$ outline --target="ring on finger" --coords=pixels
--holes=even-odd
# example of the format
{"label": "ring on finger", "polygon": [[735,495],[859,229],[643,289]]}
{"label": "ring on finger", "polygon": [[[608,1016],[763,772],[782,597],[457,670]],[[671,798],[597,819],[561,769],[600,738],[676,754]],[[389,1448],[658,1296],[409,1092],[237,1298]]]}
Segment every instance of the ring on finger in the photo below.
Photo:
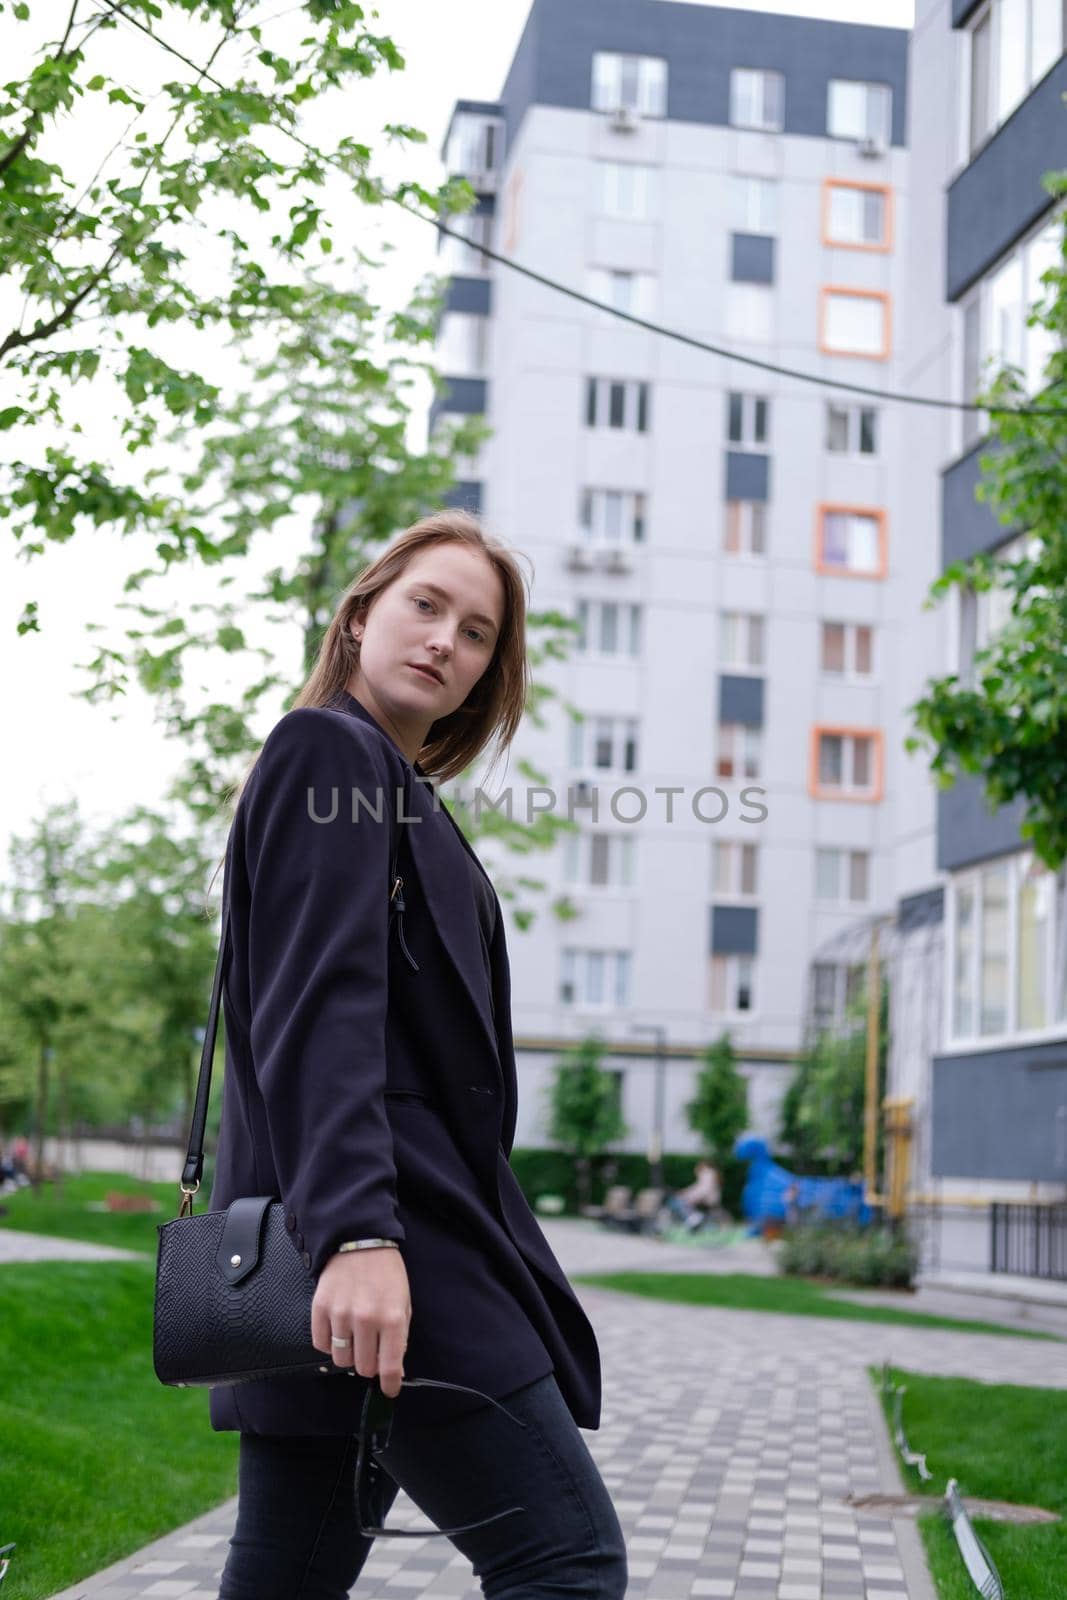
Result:
{"label": "ring on finger", "polygon": [[341,1338],[331,1335],[331,1346],[338,1348],[346,1348],[351,1345],[352,1341],[351,1337],[345,1338]]}

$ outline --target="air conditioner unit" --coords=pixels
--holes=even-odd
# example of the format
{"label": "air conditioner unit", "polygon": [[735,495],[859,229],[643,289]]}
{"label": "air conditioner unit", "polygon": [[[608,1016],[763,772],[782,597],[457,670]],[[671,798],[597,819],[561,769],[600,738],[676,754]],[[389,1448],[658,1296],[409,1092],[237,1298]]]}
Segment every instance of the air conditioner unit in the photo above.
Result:
{"label": "air conditioner unit", "polygon": [[885,157],[886,151],[886,145],[879,137],[867,136],[857,141],[857,149],[859,154],[868,159]]}
{"label": "air conditioner unit", "polygon": [[604,571],[617,574],[627,574],[632,570],[628,552],[620,547],[610,547],[600,552],[601,567]]}
{"label": "air conditioner unit", "polygon": [[613,130],[621,132],[635,132],[639,128],[640,120],[638,113],[628,106],[618,106],[610,115],[610,122]]}
{"label": "air conditioner unit", "polygon": [[565,564],[570,571],[593,571],[593,553],[585,545],[578,543],[568,545],[565,557]]}

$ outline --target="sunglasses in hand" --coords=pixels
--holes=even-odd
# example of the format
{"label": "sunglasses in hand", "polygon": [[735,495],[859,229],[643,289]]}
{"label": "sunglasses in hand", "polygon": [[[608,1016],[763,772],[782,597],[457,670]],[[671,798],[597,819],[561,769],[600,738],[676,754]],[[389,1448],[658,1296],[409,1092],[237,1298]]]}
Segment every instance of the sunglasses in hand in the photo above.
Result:
{"label": "sunglasses in hand", "polygon": [[[395,1401],[381,1390],[378,1377],[368,1379],[361,1412],[355,1479],[355,1499],[360,1534],[367,1537],[420,1538],[437,1535],[448,1537],[488,1525],[507,1516],[527,1510],[521,1506],[508,1508],[480,1521],[449,1528],[389,1529],[380,1525],[384,1512],[382,1508],[383,1468],[376,1457],[389,1445]],[[402,1378],[401,1388],[425,1387],[457,1391],[474,1395],[493,1405],[518,1426],[525,1429],[526,1425],[497,1401],[479,1390],[451,1382],[422,1378]]]}

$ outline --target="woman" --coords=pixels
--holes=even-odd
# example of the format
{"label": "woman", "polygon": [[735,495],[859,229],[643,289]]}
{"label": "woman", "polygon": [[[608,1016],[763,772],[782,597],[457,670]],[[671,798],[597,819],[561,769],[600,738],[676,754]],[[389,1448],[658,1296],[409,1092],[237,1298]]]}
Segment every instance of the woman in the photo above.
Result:
{"label": "woman", "polygon": [[[211,1209],[244,1195],[280,1195],[296,1248],[317,1278],[311,1338],[338,1373],[212,1390],[212,1427],[241,1431],[238,1515],[219,1600],[342,1600],[354,1582],[374,1540],[361,1533],[353,1489],[360,1411],[369,1378],[396,1401],[391,1438],[379,1457],[377,1526],[401,1485],[438,1529],[476,1529],[450,1534],[491,1598],[625,1594],[626,1554],[617,1516],[579,1429],[600,1425],[600,1362],[594,1333],[508,1166],[517,1116],[508,966],[500,904],[483,869],[431,785],[463,770],[495,735],[505,750],[523,715],[528,685],[523,578],[512,556],[464,512],[439,512],[407,529],[344,593],[305,688],[268,737],[239,794],[227,854],[232,959],[224,995],[227,1065]],[[399,1387],[403,1375],[463,1385],[479,1394]]]}

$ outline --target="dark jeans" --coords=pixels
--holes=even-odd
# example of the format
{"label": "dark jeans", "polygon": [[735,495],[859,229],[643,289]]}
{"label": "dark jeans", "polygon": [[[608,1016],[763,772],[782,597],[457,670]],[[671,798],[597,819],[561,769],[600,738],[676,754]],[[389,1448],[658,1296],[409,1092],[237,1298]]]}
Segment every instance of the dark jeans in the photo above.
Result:
{"label": "dark jeans", "polygon": [[[499,1399],[527,1427],[520,1429],[496,1408],[488,1405],[446,1422],[394,1425],[390,1442],[379,1459],[433,1526],[456,1527],[517,1504],[528,1509],[450,1540],[470,1560],[487,1600],[576,1600],[620,1600],[627,1590],[627,1562],[624,1538],[611,1499],[581,1433],[562,1399],[554,1375],[550,1374]],[[347,1436],[286,1438],[241,1434],[238,1516],[218,1600],[345,1600],[375,1541],[358,1533],[354,1502],[355,1438]],[[408,1541],[386,1540],[384,1547],[402,1551]],[[391,1486],[382,1513],[396,1496]]]}

